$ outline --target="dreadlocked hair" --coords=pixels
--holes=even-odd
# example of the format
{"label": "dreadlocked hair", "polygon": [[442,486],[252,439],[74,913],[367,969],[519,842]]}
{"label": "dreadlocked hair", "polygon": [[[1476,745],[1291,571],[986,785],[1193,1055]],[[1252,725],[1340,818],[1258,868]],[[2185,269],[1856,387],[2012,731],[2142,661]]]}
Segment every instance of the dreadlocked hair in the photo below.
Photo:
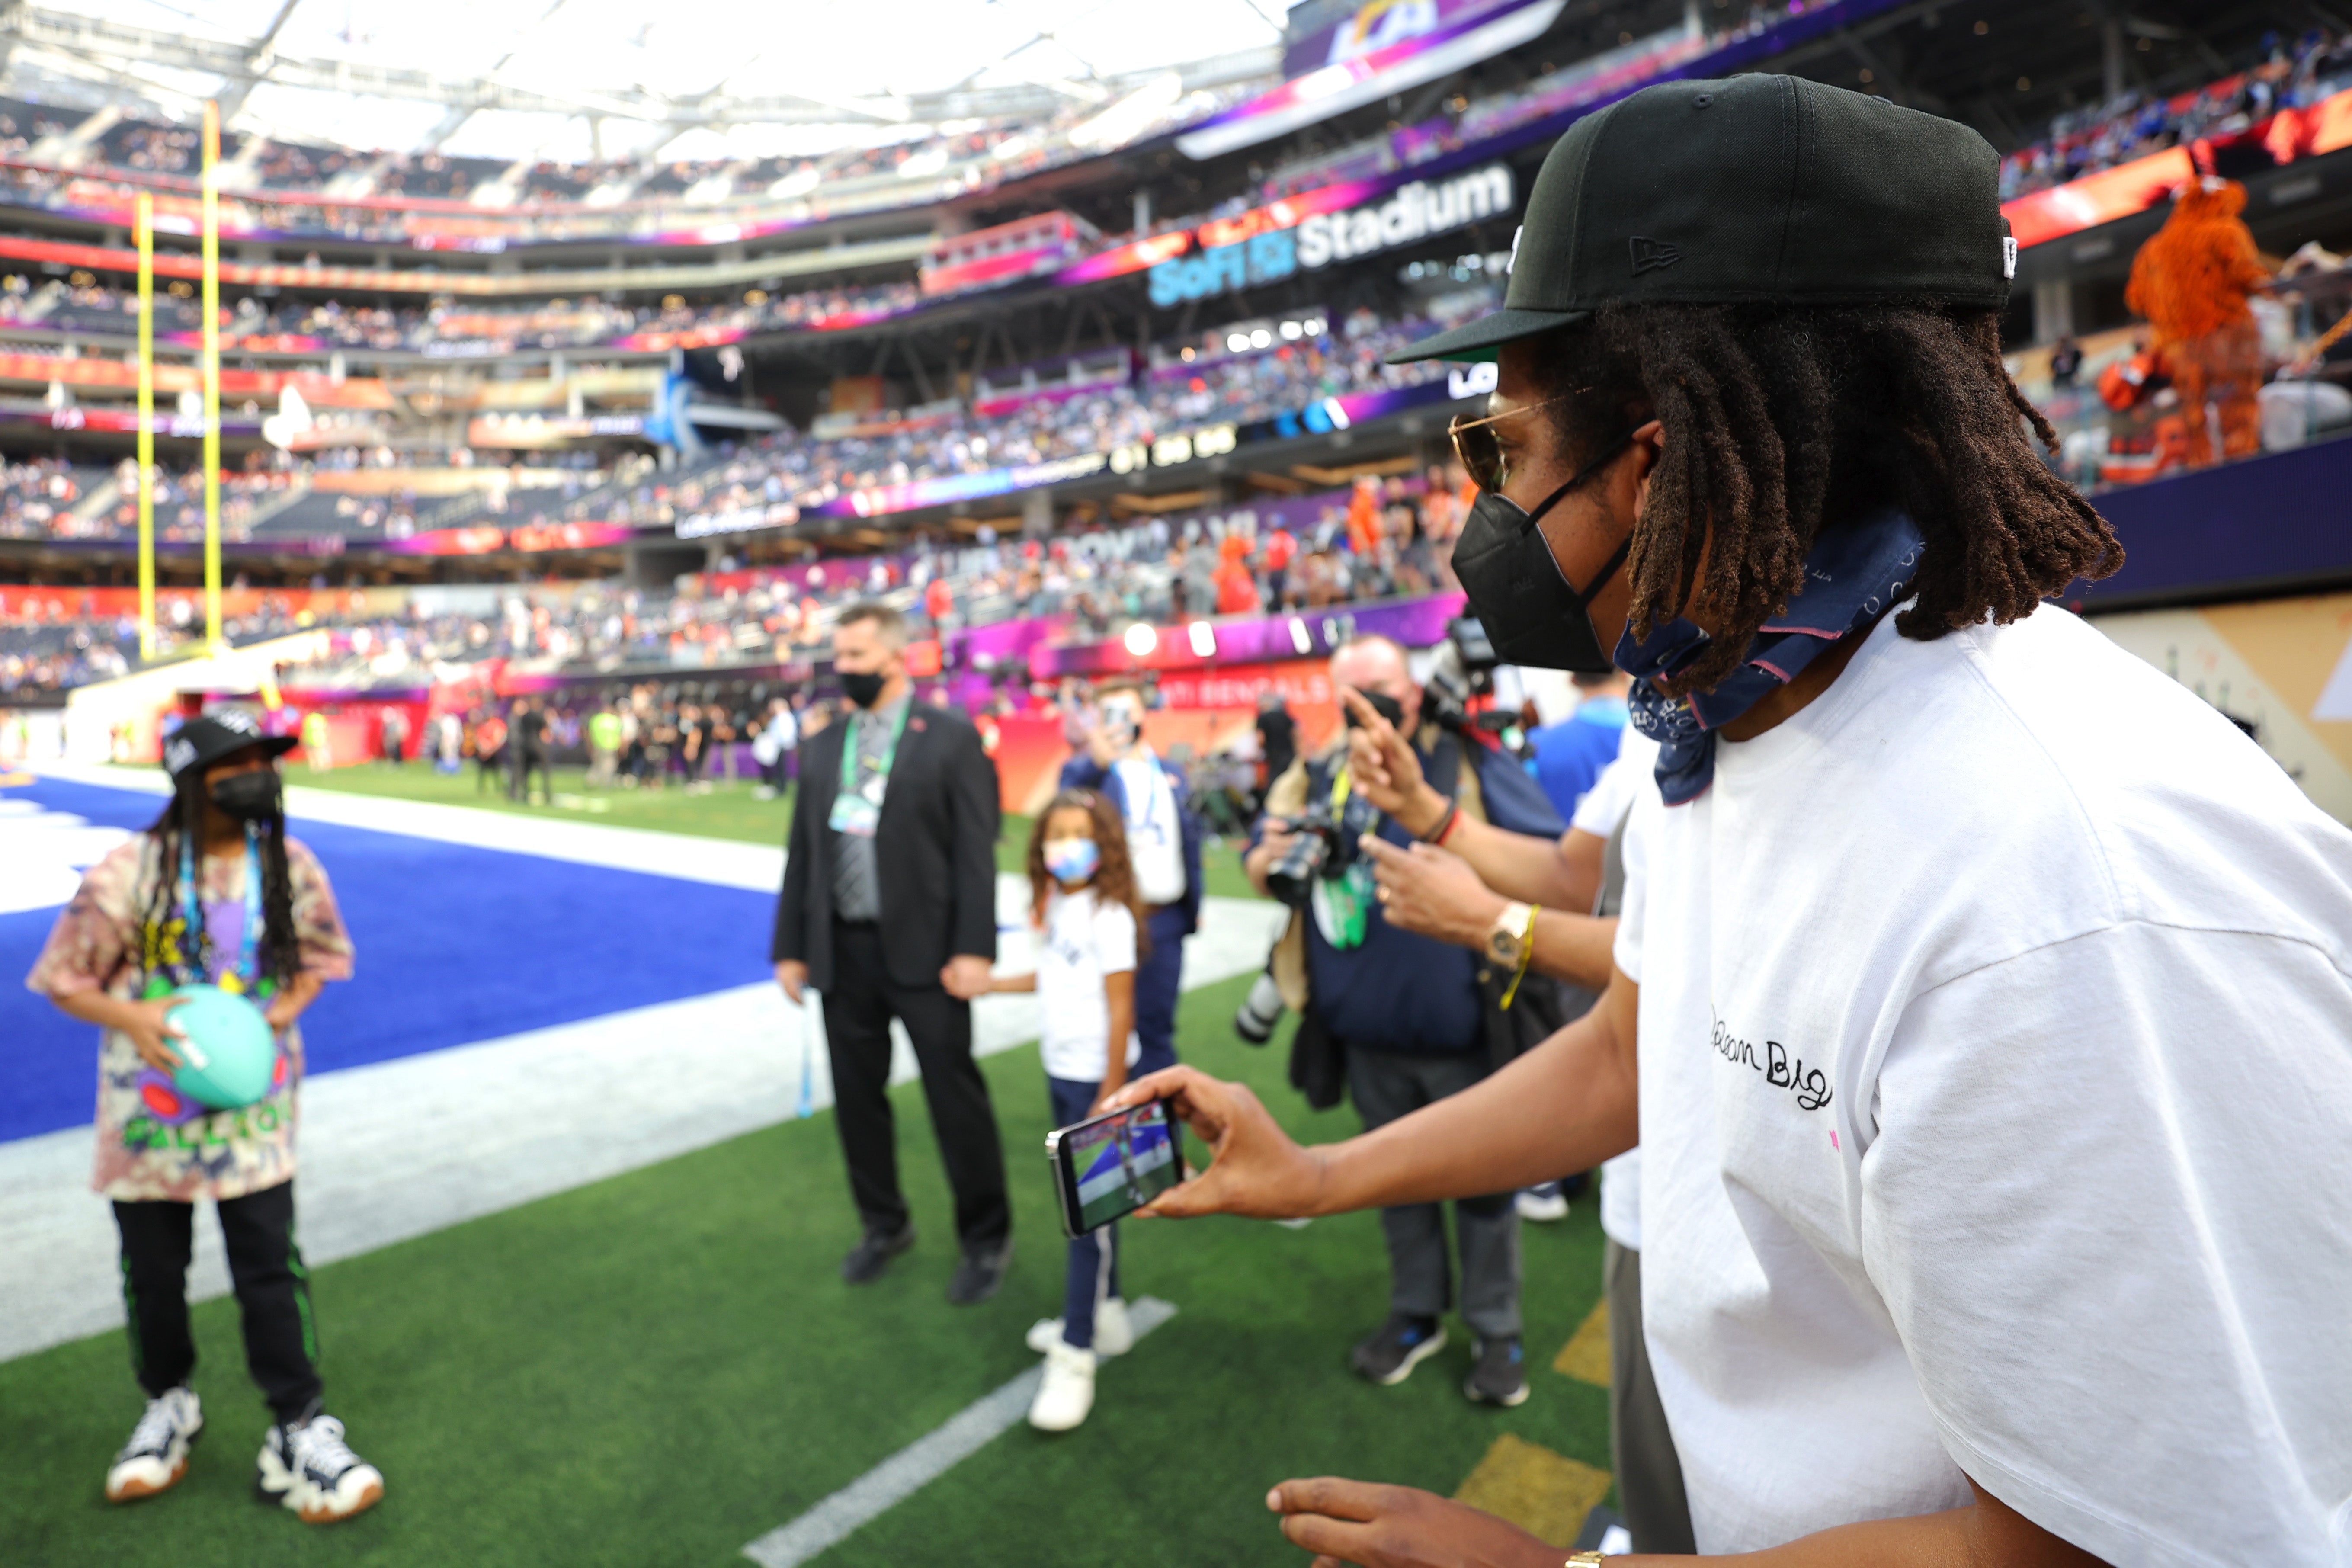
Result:
{"label": "dreadlocked hair", "polygon": [[[152,975],[162,964],[161,934],[169,921],[181,912],[181,874],[189,846],[194,846],[200,886],[205,815],[210,809],[203,771],[192,767],[177,778],[172,797],[146,832],[156,853],[156,871],[142,921],[143,968]],[[286,845],[285,818],[281,809],[258,826],[263,929],[257,949],[257,981],[268,977],[281,988],[291,982],[299,967],[299,951],[293,916],[293,901]],[[204,904],[200,896],[194,914],[197,927],[182,933],[181,951],[190,966],[196,964],[204,944]]]}
{"label": "dreadlocked hair", "polygon": [[1997,315],[1921,304],[1788,308],[1657,304],[1616,306],[1538,344],[1536,382],[1570,452],[1591,451],[1619,435],[1632,414],[1661,421],[1664,446],[1630,545],[1631,629],[1640,638],[1692,605],[1717,629],[1710,647],[1664,689],[1674,696],[1710,689],[1740,665],[1752,637],[1803,584],[1805,558],[1825,529],[1854,522],[1886,506],[1900,506],[1916,521],[1927,544],[1914,584],[1916,602],[1896,618],[1900,634],[1923,641],[1984,621],[2014,622],[2076,578],[2104,578],[2122,565],[2123,551],[2104,519],[2036,455],[2027,432],[2054,453],[2056,433],[2010,379],[2000,357]]}

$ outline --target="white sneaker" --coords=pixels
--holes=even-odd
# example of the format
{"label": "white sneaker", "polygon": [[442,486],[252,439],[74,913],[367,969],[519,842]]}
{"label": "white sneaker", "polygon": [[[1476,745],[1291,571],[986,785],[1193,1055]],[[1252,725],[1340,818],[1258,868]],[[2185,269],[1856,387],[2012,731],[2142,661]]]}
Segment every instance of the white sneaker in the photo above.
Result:
{"label": "white sneaker", "polygon": [[[1124,1354],[1133,1347],[1134,1335],[1124,1300],[1113,1297],[1099,1304],[1096,1312],[1093,1351],[1099,1358]],[[1027,1347],[1041,1355],[1046,1353],[1051,1346],[1064,1342],[1064,1319],[1056,1318],[1039,1321],[1026,1334]]]}
{"label": "white sneaker", "polygon": [[1045,1350],[1042,1382],[1028,1414],[1029,1424],[1041,1430],[1059,1432],[1074,1429],[1085,1421],[1094,1400],[1097,1359],[1094,1352],[1070,1347],[1057,1339]]}
{"label": "white sneaker", "polygon": [[190,1447],[204,1426],[198,1397],[185,1387],[175,1387],[151,1400],[129,1440],[115,1457],[106,1480],[105,1495],[110,1502],[128,1502],[153,1495],[174,1486],[186,1474]]}
{"label": "white sneaker", "polygon": [[361,1459],[345,1443],[342,1423],[331,1415],[317,1415],[298,1425],[280,1425],[270,1427],[257,1462],[257,1490],[265,1500],[275,1500],[312,1525],[345,1520],[371,1507],[383,1496],[383,1480],[378,1469]]}
{"label": "white sneaker", "polygon": [[1564,1219],[1570,1211],[1570,1205],[1558,1183],[1549,1183],[1535,1188],[1522,1190],[1516,1197],[1516,1208],[1520,1219],[1547,1224]]}

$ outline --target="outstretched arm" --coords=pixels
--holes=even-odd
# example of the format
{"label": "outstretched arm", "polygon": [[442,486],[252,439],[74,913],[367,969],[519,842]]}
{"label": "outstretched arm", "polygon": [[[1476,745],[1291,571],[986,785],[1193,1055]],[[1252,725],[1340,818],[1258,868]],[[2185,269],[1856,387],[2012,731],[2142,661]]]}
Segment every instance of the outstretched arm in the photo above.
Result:
{"label": "outstretched arm", "polygon": [[1342,692],[1359,724],[1349,734],[1349,770],[1354,784],[1369,802],[1417,837],[1426,839],[1444,827],[1443,847],[1467,861],[1481,881],[1501,897],[1580,914],[1590,912],[1599,881],[1601,840],[1572,830],[1559,840],[1507,831],[1461,813],[1449,827],[1444,820],[1451,803],[1426,782],[1412,747],[1356,692]]}
{"label": "outstretched arm", "polygon": [[1638,986],[1620,971],[1592,1010],[1520,1058],[1475,1086],[1375,1131],[1339,1143],[1302,1148],[1287,1137],[1246,1086],[1213,1079],[1189,1067],[1170,1068],[1136,1081],[1105,1102],[1112,1110],[1165,1095],[1214,1155],[1210,1170],[1166,1193],[1144,1212],[1178,1218],[1222,1212],[1284,1219],[1498,1193],[1553,1179],[1561,1171],[1589,1168],[1633,1146],[1637,1139],[1634,1047]]}
{"label": "outstretched arm", "polygon": [[[1507,903],[1465,859],[1422,843],[1402,849],[1366,834],[1360,842],[1362,852],[1373,863],[1383,917],[1391,925],[1443,942],[1481,951]],[[1617,921],[1543,906],[1533,899],[1523,900],[1538,904],[1531,968],[1593,992],[1606,988],[1613,970],[1612,947]]]}
{"label": "outstretched arm", "polygon": [[[1266,1498],[1269,1509],[1282,1516],[1282,1532],[1293,1543],[1318,1553],[1315,1564],[1358,1564],[1364,1568],[1559,1568],[1562,1551],[1493,1515],[1412,1489],[1321,1478],[1282,1482]],[[2100,1560],[2032,1523],[1971,1481],[1972,1503],[1935,1514],[1861,1522],[1822,1531],[1778,1547],[1748,1553],[1698,1557],[1639,1554],[1609,1559],[1630,1568],[1713,1563],[1755,1568],[2105,1568]]]}

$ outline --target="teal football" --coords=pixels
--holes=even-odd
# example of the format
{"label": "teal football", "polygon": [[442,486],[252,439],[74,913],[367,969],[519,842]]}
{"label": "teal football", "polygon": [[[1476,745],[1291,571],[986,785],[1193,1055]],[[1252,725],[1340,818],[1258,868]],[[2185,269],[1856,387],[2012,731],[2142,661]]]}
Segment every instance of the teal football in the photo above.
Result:
{"label": "teal football", "polygon": [[258,1102],[271,1091],[278,1075],[278,1053],[274,1035],[260,1008],[248,998],[209,985],[184,985],[172,994],[186,1001],[169,1011],[169,1023],[184,1037],[172,1045],[184,1062],[173,1076],[176,1089],[212,1110],[235,1110]]}

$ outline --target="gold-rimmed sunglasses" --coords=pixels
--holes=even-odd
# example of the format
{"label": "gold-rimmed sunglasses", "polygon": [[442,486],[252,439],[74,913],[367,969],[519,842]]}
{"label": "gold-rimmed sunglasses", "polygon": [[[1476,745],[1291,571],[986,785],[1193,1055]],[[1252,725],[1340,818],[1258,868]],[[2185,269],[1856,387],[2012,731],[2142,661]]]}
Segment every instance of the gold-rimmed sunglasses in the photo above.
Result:
{"label": "gold-rimmed sunglasses", "polygon": [[1475,484],[1483,491],[1499,494],[1508,479],[1508,459],[1491,426],[1497,423],[1559,402],[1577,394],[1571,391],[1503,412],[1473,419],[1457,416],[1449,423],[1448,433],[1457,459]]}

